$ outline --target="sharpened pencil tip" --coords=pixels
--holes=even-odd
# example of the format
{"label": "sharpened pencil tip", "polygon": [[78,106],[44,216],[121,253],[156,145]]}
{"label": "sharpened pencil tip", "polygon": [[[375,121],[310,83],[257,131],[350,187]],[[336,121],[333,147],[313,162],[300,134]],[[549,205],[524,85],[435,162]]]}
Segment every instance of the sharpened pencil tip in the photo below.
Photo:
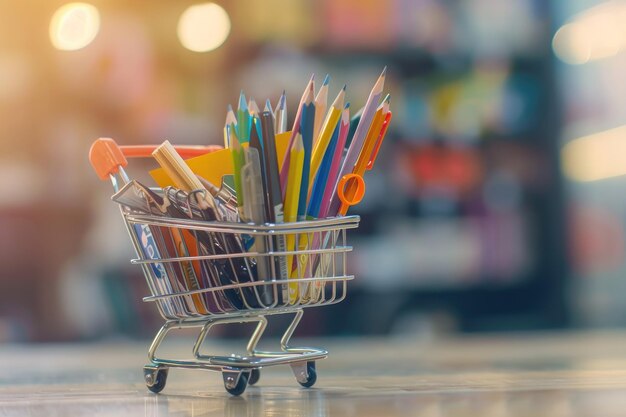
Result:
{"label": "sharpened pencil tip", "polygon": [[240,94],[239,101],[239,109],[242,110],[247,110],[248,108],[243,90],[242,90]]}
{"label": "sharpened pencil tip", "polygon": [[347,84],[344,84],[342,88],[343,91],[346,91],[347,87]]}
{"label": "sharpened pencil tip", "polygon": [[344,109],[348,109],[350,106],[350,102],[347,102],[344,107]]}
{"label": "sharpened pencil tip", "polygon": [[381,77],[386,75],[387,67],[386,65],[383,69],[382,74],[381,72]]}
{"label": "sharpened pencil tip", "polygon": [[284,89],[283,92],[281,96],[279,106],[281,110],[285,108],[286,98],[286,93]]}
{"label": "sharpened pencil tip", "polygon": [[257,114],[259,111],[258,105],[254,99],[254,98],[250,97],[248,104],[248,108],[251,113]]}
{"label": "sharpened pencil tip", "polygon": [[233,111],[232,105],[230,104],[228,104],[227,109],[227,111],[231,112],[232,111]]}
{"label": "sharpened pencil tip", "polygon": [[329,84],[330,80],[330,75],[328,74],[327,73],[325,77],[322,85],[325,86]]}

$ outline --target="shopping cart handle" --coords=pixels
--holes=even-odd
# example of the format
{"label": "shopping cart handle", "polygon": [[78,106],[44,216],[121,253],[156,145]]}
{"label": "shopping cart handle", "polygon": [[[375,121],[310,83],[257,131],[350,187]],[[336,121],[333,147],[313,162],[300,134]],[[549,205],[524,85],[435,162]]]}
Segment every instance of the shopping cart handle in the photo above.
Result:
{"label": "shopping cart handle", "polygon": [[[98,138],[92,145],[89,154],[89,159],[95,171],[101,180],[108,180],[110,175],[118,173],[120,167],[124,167],[128,165],[127,158],[151,157],[153,152],[159,145],[131,146],[119,146],[112,138]],[[189,158],[202,155],[222,149],[221,146],[211,145],[213,146],[175,146],[175,148],[182,158]]]}

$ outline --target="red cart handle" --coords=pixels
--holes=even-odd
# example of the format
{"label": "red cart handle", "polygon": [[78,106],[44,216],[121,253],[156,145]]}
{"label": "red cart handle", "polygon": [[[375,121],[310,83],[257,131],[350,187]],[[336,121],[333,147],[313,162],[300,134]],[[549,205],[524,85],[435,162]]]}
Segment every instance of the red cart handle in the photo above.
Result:
{"label": "red cart handle", "polygon": [[[142,158],[151,157],[153,152],[159,145],[131,146],[119,146],[112,138],[98,138],[92,145],[89,152],[89,159],[92,166],[100,179],[107,180],[111,174],[115,174],[119,172],[119,168],[127,166],[128,163],[126,158]],[[175,146],[175,148],[182,158],[189,158],[202,155],[222,149],[222,146],[213,145],[209,146]]]}

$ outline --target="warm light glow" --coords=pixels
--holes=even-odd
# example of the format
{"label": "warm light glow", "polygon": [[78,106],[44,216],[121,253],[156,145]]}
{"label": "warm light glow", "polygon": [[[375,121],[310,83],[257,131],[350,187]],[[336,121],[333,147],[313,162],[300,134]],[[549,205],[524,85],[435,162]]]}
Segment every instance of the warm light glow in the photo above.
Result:
{"label": "warm light glow", "polygon": [[100,18],[98,10],[92,5],[85,3],[70,3],[62,6],[55,12],[51,20],[49,29],[51,41],[54,47],[60,50],[77,50],[85,47],[93,41],[98,33],[100,26]]}
{"label": "warm light glow", "polygon": [[616,128],[575,139],[565,145],[561,153],[565,174],[571,179],[584,182],[600,180],[617,176],[626,175],[626,125]]}
{"label": "warm light glow", "polygon": [[199,52],[205,52],[213,50],[219,47],[225,41],[229,34],[231,26],[229,16],[224,9],[218,5],[213,3],[206,3],[190,6],[181,16],[178,25],[178,36],[180,41],[184,47],[192,51]]}
{"label": "warm light glow", "polygon": [[626,18],[626,3],[613,0],[591,8],[575,16],[567,23],[557,30],[553,38],[552,45],[555,54],[563,61],[570,64],[582,64],[595,60],[611,57],[626,49],[626,26],[623,19]]}

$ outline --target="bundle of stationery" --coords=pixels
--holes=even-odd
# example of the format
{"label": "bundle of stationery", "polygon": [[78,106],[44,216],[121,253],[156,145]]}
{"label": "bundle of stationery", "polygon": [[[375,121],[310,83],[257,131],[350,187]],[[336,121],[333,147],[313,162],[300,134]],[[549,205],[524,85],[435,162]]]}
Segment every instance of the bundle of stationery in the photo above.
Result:
{"label": "bundle of stationery", "polygon": [[[160,304],[166,316],[201,316],[213,311],[231,311],[315,302],[323,296],[323,281],[315,279],[328,275],[335,259],[326,252],[336,244],[338,234],[328,227],[317,230],[303,227],[301,232],[266,232],[273,225],[300,223],[346,215],[349,207],[359,202],[365,191],[363,175],[372,168],[391,120],[390,96],[383,97],[384,69],[362,109],[351,120],[350,104],[346,102],[346,86],[340,89],[334,101],[328,107],[329,79],[327,75],[316,95],[314,76],[310,79],[299,102],[292,128],[288,131],[286,98],[284,90],[275,107],[267,100],[262,112],[253,99],[241,93],[237,110],[229,106],[224,129],[224,149],[184,160],[167,140],[151,153],[161,167],[150,173],[160,188],[150,188],[136,181],[130,181],[113,196],[113,200],[135,213],[164,218],[156,223],[136,222],[129,228],[149,265],[145,267],[155,279],[150,285],[154,295],[185,294]],[[171,218],[224,223],[224,231],[209,231],[196,227],[181,227],[179,223],[167,223]],[[242,232],[234,223],[245,223],[267,227]],[[202,291],[220,287],[221,291]]]}

